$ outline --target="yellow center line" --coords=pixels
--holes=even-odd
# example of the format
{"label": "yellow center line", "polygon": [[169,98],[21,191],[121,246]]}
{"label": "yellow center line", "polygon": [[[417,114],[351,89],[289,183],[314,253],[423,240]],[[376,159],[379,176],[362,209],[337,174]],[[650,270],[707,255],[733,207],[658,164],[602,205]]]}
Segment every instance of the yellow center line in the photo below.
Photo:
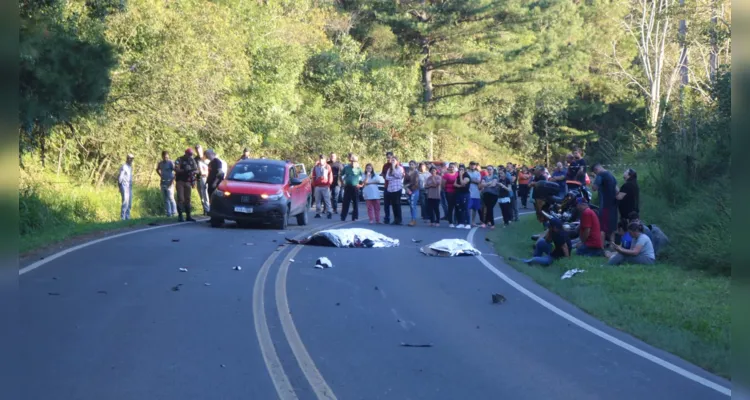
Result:
{"label": "yellow center line", "polygon": [[[278,395],[281,400],[297,400],[298,398],[281,363],[272,340],[266,317],[264,301],[264,296],[265,284],[269,270],[279,256],[285,249],[278,251],[275,250],[265,261],[257,274],[253,291],[253,304],[252,308],[253,312],[255,329],[259,344],[266,368],[274,385]],[[294,237],[297,239],[304,237],[315,231],[327,229],[343,223],[334,223],[321,226],[307,230]]]}
{"label": "yellow center line", "polygon": [[[276,277],[276,304],[283,331],[297,361],[299,366],[319,400],[336,400],[337,398],[320,373],[302,341],[294,323],[289,306],[286,288],[286,282],[288,270],[292,258],[302,250],[304,246],[299,246],[290,251],[282,262]],[[335,225],[336,228],[351,223],[350,221]]]}

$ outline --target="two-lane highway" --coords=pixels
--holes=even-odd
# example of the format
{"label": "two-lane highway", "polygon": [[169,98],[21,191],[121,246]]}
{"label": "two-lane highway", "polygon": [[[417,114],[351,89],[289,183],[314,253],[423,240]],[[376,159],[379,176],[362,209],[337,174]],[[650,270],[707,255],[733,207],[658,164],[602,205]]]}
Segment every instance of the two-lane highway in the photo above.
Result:
{"label": "two-lane highway", "polygon": [[[401,240],[401,247],[384,249],[344,249],[304,246],[276,247],[288,237],[340,222],[311,219],[311,227],[291,226],[286,233],[264,229],[211,229],[205,224],[185,224],[146,231],[96,243],[53,260],[21,276],[25,358],[22,362],[24,399],[295,399],[334,398],[343,399],[725,399],[718,388],[728,388],[730,384],[693,366],[609,328],[542,289],[492,255],[483,257],[433,258],[420,254],[417,247],[443,238],[467,238],[470,230],[376,225],[375,230]],[[661,365],[577,325],[504,281],[484,263],[572,318],[665,362]],[[671,364],[717,386],[713,388],[664,367]],[[335,268],[323,270],[312,268],[319,256],[331,258]],[[470,232],[482,252],[495,253],[483,240],[482,231]],[[499,291],[508,299],[504,304],[491,305],[491,294]],[[365,222],[344,225],[373,228]],[[428,345],[432,347],[405,347],[401,344]]]}

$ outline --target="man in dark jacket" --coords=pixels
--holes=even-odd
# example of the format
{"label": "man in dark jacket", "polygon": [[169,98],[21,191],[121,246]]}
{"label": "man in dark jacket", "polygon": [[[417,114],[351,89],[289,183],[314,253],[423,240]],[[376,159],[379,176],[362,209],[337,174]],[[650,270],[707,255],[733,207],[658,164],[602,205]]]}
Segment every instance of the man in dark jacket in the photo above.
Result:
{"label": "man in dark jacket", "polygon": [[[186,220],[192,222],[196,222],[191,216],[191,196],[192,190],[195,186],[196,182],[196,174],[198,166],[194,158],[192,148],[187,148],[183,156],[179,157],[175,162],[175,166],[176,176],[175,176],[178,199],[178,219],[181,223]],[[187,217],[183,220],[183,211]]]}

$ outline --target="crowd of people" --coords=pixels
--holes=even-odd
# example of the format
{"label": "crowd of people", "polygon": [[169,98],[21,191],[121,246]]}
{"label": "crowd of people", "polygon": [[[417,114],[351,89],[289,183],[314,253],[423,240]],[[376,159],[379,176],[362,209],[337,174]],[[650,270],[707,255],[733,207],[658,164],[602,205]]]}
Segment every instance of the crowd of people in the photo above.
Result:
{"label": "crowd of people", "polygon": [[[580,219],[577,239],[572,241],[560,220],[542,218],[545,230],[536,243],[532,257],[523,261],[530,264],[549,265],[556,259],[573,255],[592,257],[607,257],[611,266],[623,263],[653,264],[659,249],[668,240],[658,227],[643,225],[639,218],[639,191],[636,171],[628,168],[623,175],[624,182],[620,187],[615,176],[600,164],[594,164],[591,170],[595,177],[592,183],[587,172],[587,163],[579,149],[566,156],[565,163],[557,162],[552,172],[542,165],[531,168],[513,164],[480,166],[478,162],[461,163],[419,162],[412,160],[404,165],[392,151],[385,154],[386,160],[379,171],[369,162],[362,169],[355,154],[348,154],[346,164],[339,161],[337,154],[319,155],[311,173],[316,218],[337,216],[344,222],[350,214],[352,221],[358,221],[360,193],[365,202],[369,224],[404,224],[402,212],[402,192],[407,196],[409,210],[409,226],[416,226],[421,218],[423,224],[438,228],[444,220],[449,228],[468,229],[475,227],[495,229],[495,207],[499,207],[503,227],[519,220],[519,207],[527,209],[535,188],[553,187],[556,194],[550,197],[552,201],[561,201],[570,190],[577,189],[582,195],[575,200]],[[162,159],[156,166],[167,217],[178,216],[178,221],[195,221],[191,208],[191,192],[197,189],[204,215],[209,213],[211,196],[227,172],[227,165],[212,149],[205,150],[198,144],[173,161],[167,151],[162,151]],[[121,219],[129,219],[132,200],[132,163],[135,157],[130,153],[119,171],[118,181],[122,200]],[[598,194],[598,205],[596,213],[589,205],[588,185]],[[251,158],[246,148],[238,161]]]}
{"label": "crowd of people", "polygon": [[[494,207],[498,204],[505,226],[518,219],[517,195],[518,189],[518,175],[515,164],[480,167],[479,163],[473,161],[468,164],[449,163],[419,162],[412,160],[404,165],[393,152],[388,152],[384,163],[379,172],[369,163],[362,168],[356,155],[349,154],[346,166],[339,162],[336,153],[331,153],[328,158],[321,154],[313,167],[311,174],[315,200],[315,218],[322,218],[323,213],[330,219],[337,213],[343,222],[349,215],[349,208],[352,207],[351,218],[354,222],[359,219],[358,203],[361,191],[366,204],[369,223],[400,225],[405,223],[401,205],[402,192],[407,196],[409,208],[409,226],[416,226],[421,218],[422,223],[437,227],[445,220],[450,228],[469,229],[473,226],[495,229]],[[340,215],[336,207],[341,200],[341,210]],[[381,206],[380,185],[383,189]]]}

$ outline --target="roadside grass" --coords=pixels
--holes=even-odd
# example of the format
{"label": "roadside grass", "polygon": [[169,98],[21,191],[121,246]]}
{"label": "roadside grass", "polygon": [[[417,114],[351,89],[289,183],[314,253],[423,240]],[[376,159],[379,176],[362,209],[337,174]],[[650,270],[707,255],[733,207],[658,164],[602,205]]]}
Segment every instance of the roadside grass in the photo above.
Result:
{"label": "roadside grass", "polygon": [[[566,299],[588,313],[613,327],[630,334],[656,347],[663,349],[718,375],[731,379],[731,345],[730,278],[667,264],[658,264],[651,266],[629,266],[607,267],[605,258],[574,257],[556,262],[551,267],[529,266],[519,262],[508,261],[509,265],[533,278],[539,284]],[[533,243],[529,236],[542,232],[541,226],[532,215],[526,215],[519,222],[504,229],[498,229],[489,233],[498,254],[506,258],[512,256],[525,258],[530,257]],[[586,271],[566,280],[559,279],[564,272],[573,268],[580,268]]]}
{"label": "roadside grass", "polygon": [[[120,221],[120,195],[117,187],[113,185],[103,185],[99,188],[86,184],[81,184],[62,175],[51,174],[37,171],[33,178],[23,175],[19,189],[19,231],[20,235],[19,250],[21,254],[53,245],[78,236],[159,222],[176,222],[176,218],[166,219],[164,206],[159,188],[138,186],[133,188],[133,202],[131,210],[131,220]],[[193,209],[200,208],[197,191],[192,196]]]}

